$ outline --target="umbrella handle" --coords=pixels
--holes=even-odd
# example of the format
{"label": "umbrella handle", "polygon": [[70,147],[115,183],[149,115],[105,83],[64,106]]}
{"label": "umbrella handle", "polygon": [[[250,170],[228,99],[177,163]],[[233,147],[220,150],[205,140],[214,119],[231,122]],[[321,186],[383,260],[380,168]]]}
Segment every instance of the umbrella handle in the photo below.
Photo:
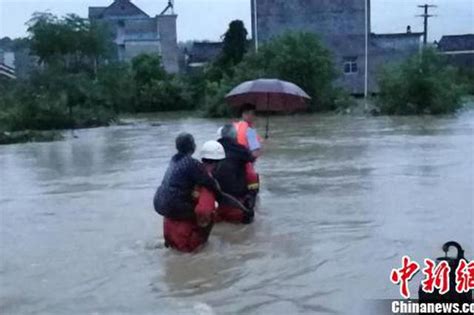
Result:
{"label": "umbrella handle", "polygon": [[266,119],[266,126],[265,139],[268,139],[269,137],[269,93],[266,93],[267,108]]}
{"label": "umbrella handle", "polygon": [[266,128],[265,135],[265,139],[268,139],[269,137],[269,115],[267,112],[266,119]]}

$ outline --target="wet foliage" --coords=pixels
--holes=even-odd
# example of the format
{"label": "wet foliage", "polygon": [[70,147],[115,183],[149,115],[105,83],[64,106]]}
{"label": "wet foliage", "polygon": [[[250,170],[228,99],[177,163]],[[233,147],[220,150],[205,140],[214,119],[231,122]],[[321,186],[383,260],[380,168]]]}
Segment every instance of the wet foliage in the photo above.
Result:
{"label": "wet foliage", "polygon": [[379,102],[382,113],[392,115],[444,114],[456,112],[462,105],[462,97],[466,92],[465,86],[460,83],[456,69],[446,64],[442,57],[437,54],[433,49],[425,49],[422,54],[409,59],[399,65],[393,65],[385,68],[380,78],[380,91]]}
{"label": "wet foliage", "polygon": [[49,13],[36,13],[28,23],[29,38],[24,40],[33,55],[37,57],[37,66],[28,76],[17,80],[0,79],[0,131],[41,130],[91,127],[107,125],[117,119],[118,114],[123,113],[149,112],[188,109],[193,108],[192,93],[188,93],[188,81],[166,73],[159,55],[139,55],[129,63],[121,63],[114,61],[111,39],[105,25],[92,24],[78,16],[70,15],[60,18]]}
{"label": "wet foliage", "polygon": [[[208,79],[206,87],[206,99],[205,110],[208,115],[214,117],[230,115],[229,110],[224,100],[224,96],[234,87],[243,81],[261,78],[276,78],[292,82],[300,86],[312,97],[311,110],[332,110],[336,108],[337,99],[344,96],[342,92],[334,88],[333,81],[336,76],[329,51],[314,34],[302,32],[285,34],[259,47],[258,52],[247,53],[239,64],[234,67],[232,72],[227,72],[220,81]],[[208,69],[208,73],[214,73],[219,64],[214,64]]]}

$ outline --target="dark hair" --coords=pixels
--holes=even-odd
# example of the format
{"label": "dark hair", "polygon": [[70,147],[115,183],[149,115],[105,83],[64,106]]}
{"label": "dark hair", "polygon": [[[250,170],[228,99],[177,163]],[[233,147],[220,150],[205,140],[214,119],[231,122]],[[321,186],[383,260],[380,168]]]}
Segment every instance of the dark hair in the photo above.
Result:
{"label": "dark hair", "polygon": [[222,127],[220,136],[223,138],[229,138],[233,139],[237,138],[237,131],[233,124],[227,124]]}
{"label": "dark hair", "polygon": [[256,109],[256,105],[250,103],[247,103],[243,104],[240,108],[240,112],[239,110],[240,115],[241,115],[246,112],[251,111],[255,111]]}
{"label": "dark hair", "polygon": [[187,133],[183,133],[179,134],[175,141],[177,151],[182,154],[193,154],[196,148],[194,138],[191,134]]}

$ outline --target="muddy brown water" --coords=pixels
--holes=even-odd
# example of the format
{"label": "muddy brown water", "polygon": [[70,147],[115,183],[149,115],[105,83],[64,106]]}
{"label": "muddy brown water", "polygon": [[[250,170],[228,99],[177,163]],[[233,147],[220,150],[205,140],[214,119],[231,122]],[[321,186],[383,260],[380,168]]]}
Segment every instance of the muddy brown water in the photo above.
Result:
{"label": "muddy brown water", "polygon": [[[468,111],[456,116],[375,118],[322,115],[272,118],[271,139],[266,142],[264,155],[257,166],[262,178],[262,188],[256,222],[250,226],[219,225],[213,232],[207,247],[196,255],[179,254],[163,248],[161,238],[161,220],[152,209],[153,194],[162,177],[173,149],[173,140],[179,131],[193,132],[199,144],[216,137],[216,131],[223,121],[194,118],[163,117],[134,120],[135,125],[75,131],[79,138],[51,143],[20,144],[0,147],[0,310],[2,314],[357,314],[364,314],[362,302],[380,298],[400,298],[398,288],[389,282],[390,269],[400,266],[402,255],[409,255],[420,263],[427,257],[441,256],[441,245],[447,240],[457,240],[465,247],[467,258],[474,259],[473,213],[474,209],[474,111]],[[415,295],[420,280],[417,275],[409,287]]]}

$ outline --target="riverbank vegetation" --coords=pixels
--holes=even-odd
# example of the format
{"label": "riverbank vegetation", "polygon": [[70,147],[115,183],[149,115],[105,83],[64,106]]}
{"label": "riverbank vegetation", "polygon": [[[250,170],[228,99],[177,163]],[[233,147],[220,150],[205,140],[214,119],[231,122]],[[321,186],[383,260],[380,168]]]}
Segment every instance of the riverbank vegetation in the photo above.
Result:
{"label": "riverbank vegetation", "polygon": [[[140,113],[179,110],[197,110],[209,117],[231,116],[230,107],[225,103],[224,96],[235,86],[244,81],[264,77],[273,77],[293,82],[300,86],[312,97],[310,111],[325,111],[336,110],[343,113],[354,101],[349,94],[336,87],[335,81],[340,74],[336,72],[330,52],[313,33],[288,33],[260,46],[257,53],[247,40],[247,31],[241,21],[232,21],[224,37],[223,48],[218,58],[202,70],[178,75],[168,74],[164,69],[159,55],[139,55],[129,63],[114,62],[117,53],[111,40],[112,36],[104,25],[93,24],[75,15],[68,15],[62,18],[46,13],[34,14],[28,25],[29,38],[20,40],[23,46],[27,45],[39,65],[27,78],[15,80],[0,79],[0,132],[11,137],[12,133],[27,130],[49,130],[104,126],[116,121],[118,116],[125,113]],[[435,51],[427,50],[420,55],[410,59],[400,65],[388,66],[379,77],[380,93],[376,100],[381,113],[390,115],[433,114],[451,113],[460,108],[462,94],[474,91],[472,72],[454,69],[448,66]],[[23,140],[34,139],[34,133],[25,132],[18,138]]]}
{"label": "riverbank vegetation", "polygon": [[462,100],[467,91],[467,87],[464,81],[458,77],[458,73],[455,68],[448,66],[443,62],[443,58],[431,49],[425,49],[420,55],[409,59],[400,65],[387,67],[382,74],[379,82],[380,86],[379,103],[382,114],[395,115],[443,114],[456,112],[462,105]]}
{"label": "riverbank vegetation", "polygon": [[[240,62],[229,69],[221,70],[219,62],[213,63],[207,71],[206,102],[204,109],[209,116],[215,117],[229,114],[229,106],[225,103],[224,96],[234,87],[244,81],[262,77],[277,78],[295,83],[301,87],[312,97],[310,111],[332,110],[336,108],[338,98],[342,97],[344,93],[333,86],[333,81],[336,76],[330,53],[322,44],[317,37],[309,33],[288,33],[278,38],[261,46],[257,52],[246,53]],[[223,72],[219,80],[213,80],[209,78],[219,71]]]}
{"label": "riverbank vegetation", "polygon": [[[38,66],[27,78],[15,80],[0,79],[0,132],[4,135],[23,130],[48,130],[93,127],[107,125],[116,120],[119,113],[131,113],[189,109],[193,107],[187,81],[165,72],[159,55],[140,55],[128,63],[107,62],[115,52],[107,30],[104,26],[91,24],[86,20],[72,14],[61,19],[48,13],[34,15],[29,24],[29,33],[28,44],[32,54],[37,58]],[[34,133],[26,133],[18,138],[28,141],[28,136]],[[32,140],[39,138],[31,136]]]}

